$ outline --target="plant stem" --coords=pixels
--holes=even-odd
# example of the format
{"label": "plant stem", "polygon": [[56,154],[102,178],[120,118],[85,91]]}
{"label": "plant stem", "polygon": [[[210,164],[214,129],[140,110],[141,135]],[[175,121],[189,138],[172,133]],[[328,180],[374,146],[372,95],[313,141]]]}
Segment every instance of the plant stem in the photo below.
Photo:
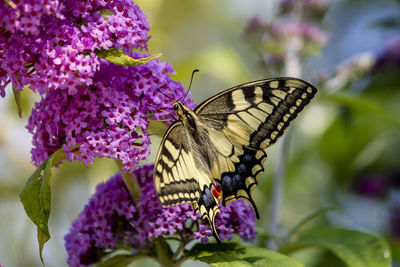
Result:
{"label": "plant stem", "polygon": [[178,247],[174,254],[172,255],[172,259],[175,261],[177,261],[179,257],[182,253],[185,247],[185,243],[184,242],[180,242]]}
{"label": "plant stem", "polygon": [[[276,174],[273,181],[273,186],[271,196],[270,221],[268,227],[268,231],[273,238],[270,238],[267,243],[267,248],[271,250],[277,250],[278,246],[276,237],[277,235],[279,221],[282,195],[286,166],[287,156],[289,152],[291,133],[292,132],[289,128],[286,133],[282,138],[281,145],[278,156],[278,160]],[[295,36],[287,43],[285,57],[285,75],[289,77],[300,77],[301,73],[301,68],[300,59],[298,53],[302,46],[301,40]]]}
{"label": "plant stem", "polygon": [[156,240],[155,242],[154,240],[155,251],[156,249],[157,260],[161,266],[166,267],[173,267],[180,266],[175,262],[174,262],[172,253],[171,249],[168,244],[165,240]]}
{"label": "plant stem", "polygon": [[139,196],[141,195],[141,190],[138,182],[134,174],[129,172],[124,172],[123,169],[123,165],[121,161],[119,160],[115,160],[125,184],[132,197],[134,203],[137,204],[139,200]]}
{"label": "plant stem", "polygon": [[280,213],[283,185],[285,175],[287,155],[289,150],[290,141],[291,133],[293,131],[288,130],[285,136],[282,137],[282,144],[278,153],[278,160],[276,174],[274,178],[273,183],[270,216],[270,221],[268,227],[268,231],[271,235],[273,237],[269,239],[267,243],[267,248],[271,250],[278,250],[278,245],[275,238],[278,228]]}

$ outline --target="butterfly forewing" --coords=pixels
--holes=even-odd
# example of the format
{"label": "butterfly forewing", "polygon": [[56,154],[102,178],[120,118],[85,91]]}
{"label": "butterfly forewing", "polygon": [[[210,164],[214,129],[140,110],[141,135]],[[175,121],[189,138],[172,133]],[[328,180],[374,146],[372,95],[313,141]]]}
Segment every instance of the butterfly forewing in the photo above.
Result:
{"label": "butterfly forewing", "polygon": [[179,122],[176,122],[169,128],[162,141],[157,157],[154,173],[154,178],[156,190],[161,203],[165,207],[185,203],[197,202],[200,191],[198,180],[196,176],[195,167],[187,140],[186,132],[182,129],[183,125]]}
{"label": "butterfly forewing", "polygon": [[236,140],[245,146],[257,149],[261,148],[264,149],[275,142],[279,138],[290,123],[311,99],[315,95],[316,91],[315,87],[299,79],[291,78],[276,78],[274,79],[268,79],[240,85],[227,90],[213,97],[196,107],[195,112],[210,121],[219,121],[210,124],[214,125],[218,130],[222,131]]}

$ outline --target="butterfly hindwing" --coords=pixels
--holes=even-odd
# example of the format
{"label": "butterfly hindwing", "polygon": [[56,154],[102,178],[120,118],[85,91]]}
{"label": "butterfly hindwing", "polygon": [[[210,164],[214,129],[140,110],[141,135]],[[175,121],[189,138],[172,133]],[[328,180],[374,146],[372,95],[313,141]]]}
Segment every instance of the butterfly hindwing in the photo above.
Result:
{"label": "butterfly hindwing", "polygon": [[244,153],[239,157],[240,161],[237,163],[235,163],[235,170],[231,172],[223,172],[220,179],[216,179],[220,184],[222,188],[222,205],[226,206],[226,205],[235,200],[242,199],[246,201],[252,206],[257,218],[259,218],[259,214],[257,208],[251,195],[251,191],[254,186],[258,183],[257,178],[264,170],[263,164],[267,156],[263,150],[256,150],[244,148]]}

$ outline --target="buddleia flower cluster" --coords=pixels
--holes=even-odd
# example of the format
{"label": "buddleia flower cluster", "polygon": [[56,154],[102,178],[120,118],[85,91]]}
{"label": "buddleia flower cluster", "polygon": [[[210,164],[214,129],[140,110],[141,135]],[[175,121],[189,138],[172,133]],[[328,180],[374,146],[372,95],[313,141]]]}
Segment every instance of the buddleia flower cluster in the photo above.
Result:
{"label": "buddleia flower cluster", "polygon": [[[147,130],[149,118],[162,119],[169,115],[164,112],[160,111],[160,107],[171,106],[171,99],[183,99],[185,95],[184,90],[181,84],[171,79],[168,74],[174,72],[170,64],[156,60],[148,63],[127,68],[103,61],[94,77],[92,85],[83,88],[74,95],[69,95],[67,91],[58,90],[47,93],[40,102],[35,104],[27,127],[33,136],[32,160],[37,166],[58,149],[62,149],[68,160],[79,160],[86,164],[92,163],[95,157],[105,157],[122,161],[125,171],[133,170],[138,162],[147,158],[150,152],[150,138]],[[189,97],[184,100],[190,106],[194,106]]]}
{"label": "buddleia flower cluster", "polygon": [[[33,137],[32,162],[37,166],[48,159],[50,155],[61,148],[68,160],[78,160],[87,165],[93,161],[95,157],[106,157],[122,161],[125,170],[133,170],[136,164],[148,156],[150,139],[147,130],[149,118],[158,119],[167,119],[166,113],[159,110],[167,106],[171,106],[171,99],[184,99],[184,90],[181,84],[171,79],[168,74],[175,72],[168,63],[155,60],[147,64],[128,67],[117,66],[98,57],[95,51],[113,48],[123,50],[127,54],[135,58],[147,56],[138,52],[132,54],[132,49],[145,49],[147,46],[149,26],[145,16],[138,6],[131,1],[122,0],[112,1],[46,1],[42,0],[28,1],[15,1],[15,7],[8,5],[4,1],[0,3],[0,95],[5,96],[4,87],[11,83],[16,92],[22,90],[27,84],[32,90],[41,94],[41,100],[34,106],[27,127]],[[186,98],[184,102],[193,108],[190,98]]]}
{"label": "buddleia flower cluster", "polygon": [[[98,261],[109,252],[119,248],[130,248],[131,254],[139,254],[148,255],[156,239],[162,236],[166,237],[173,236],[185,244],[197,239],[206,244],[213,234],[208,223],[200,220],[199,214],[195,214],[190,204],[183,204],[167,208],[162,207],[157,197],[153,182],[153,171],[154,165],[147,165],[133,171],[141,187],[142,193],[137,204],[133,202],[120,174],[115,175],[106,182],[98,185],[94,194],[84,209],[73,223],[69,232],[65,237],[65,244],[68,254],[67,263],[71,266],[84,266]],[[241,199],[230,203],[225,207],[221,206],[221,211],[216,218],[216,228],[221,240],[231,240],[235,233],[245,240],[252,240],[256,234],[255,227],[255,214],[251,207]]]}
{"label": "buddleia flower cluster", "polygon": [[4,88],[11,82],[16,91],[20,91],[27,85],[34,91],[42,94],[55,90],[63,90],[72,95],[77,93],[83,87],[92,85],[94,76],[100,66],[101,62],[95,54],[96,50],[114,48],[129,52],[133,49],[142,49],[147,47],[148,34],[149,26],[145,16],[137,5],[131,1],[123,0],[107,1],[95,0],[91,1],[43,0],[19,0],[7,5],[6,1],[0,1],[0,95],[5,96]]}

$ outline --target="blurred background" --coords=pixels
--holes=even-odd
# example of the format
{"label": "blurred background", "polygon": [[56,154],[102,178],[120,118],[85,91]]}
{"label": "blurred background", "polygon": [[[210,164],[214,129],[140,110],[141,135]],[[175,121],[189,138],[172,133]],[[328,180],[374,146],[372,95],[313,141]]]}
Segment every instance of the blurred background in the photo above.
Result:
{"label": "blurred background", "polygon": [[[135,1],[148,17],[152,37],[149,43],[149,53],[163,53],[161,60],[170,62],[177,72],[173,77],[187,87],[193,70],[201,70],[195,75],[191,91],[192,97],[197,104],[220,91],[238,84],[268,77],[290,75],[299,77],[315,85],[319,90],[317,96],[292,125],[278,222],[275,236],[283,235],[307,214],[318,209],[331,206],[337,208],[308,223],[305,228],[325,224],[374,233],[385,237],[390,244],[395,266],[400,266],[400,2],[392,0],[325,1],[321,0],[281,1],[250,0],[198,1],[159,0],[147,1]],[[25,128],[32,106],[37,97],[27,90],[22,93],[23,119],[19,119],[13,97],[8,88],[7,98],[0,100],[0,170],[0,266],[41,266],[36,237],[36,228],[26,215],[18,196],[21,189],[35,168],[30,162],[31,137]],[[44,258],[47,266],[63,266],[66,255],[63,238],[72,222],[83,208],[98,183],[106,180],[118,170],[111,159],[98,159],[92,167],[86,169],[82,163],[68,162],[53,170],[52,185],[52,208],[49,226],[52,238],[44,247]],[[259,177],[259,186],[254,189],[253,194],[261,216],[257,223],[259,234],[255,244],[264,246],[269,233],[272,182],[283,140],[267,150],[269,157],[265,164],[265,173]],[[289,255],[309,266],[323,266],[332,257],[322,250],[308,249]],[[154,137],[149,162],[153,162],[161,139]],[[339,266],[332,260],[332,266]]]}

